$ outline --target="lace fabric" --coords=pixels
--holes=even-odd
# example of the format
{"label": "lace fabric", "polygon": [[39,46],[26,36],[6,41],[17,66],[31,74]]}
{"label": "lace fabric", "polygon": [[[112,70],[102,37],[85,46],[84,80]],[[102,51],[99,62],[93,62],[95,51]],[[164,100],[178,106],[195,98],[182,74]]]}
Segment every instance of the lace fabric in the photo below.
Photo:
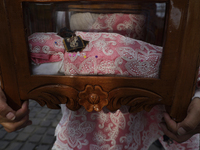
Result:
{"label": "lace fabric", "polygon": [[62,60],[64,56],[64,46],[62,42],[63,39],[55,33],[51,32],[47,33],[35,33],[31,35],[28,37],[29,45],[29,49],[31,53],[31,57],[32,61],[36,64],[40,64],[52,62],[58,62]]}
{"label": "lace fabric", "polygon": [[166,150],[199,150],[199,141],[198,135],[193,136],[191,139],[181,144],[175,143],[169,146],[163,141],[162,137],[163,133],[159,125],[161,121],[162,117],[163,106],[156,106],[149,112],[142,111],[138,113],[132,114],[128,113],[128,106],[123,106],[115,112],[111,112],[105,108],[99,112],[94,112],[88,113],[83,107],[77,111],[72,111],[67,108],[63,103],[61,106],[63,114],[62,118],[56,129],[55,133],[56,137],[56,141],[52,149],[55,150],[147,150],[154,141],[159,138],[161,142]]}
{"label": "lace fabric", "polygon": [[65,75],[95,75],[110,74],[122,76],[147,77],[151,77],[156,78],[158,77],[159,67],[161,59],[162,51],[162,47],[153,45],[142,41],[126,37],[116,33],[106,33],[84,32],[76,32],[76,35],[81,36],[85,40],[89,41],[89,43],[83,51],[79,53],[79,52],[70,53],[66,52],[65,54],[63,66],[61,70]]}
{"label": "lace fabric", "polygon": [[103,32],[118,33],[124,36],[136,39],[143,40],[144,40],[145,36],[145,32],[146,18],[144,15],[138,14],[127,14],[119,13],[115,13],[113,14],[100,14],[94,23],[91,27],[89,31],[96,32]]}

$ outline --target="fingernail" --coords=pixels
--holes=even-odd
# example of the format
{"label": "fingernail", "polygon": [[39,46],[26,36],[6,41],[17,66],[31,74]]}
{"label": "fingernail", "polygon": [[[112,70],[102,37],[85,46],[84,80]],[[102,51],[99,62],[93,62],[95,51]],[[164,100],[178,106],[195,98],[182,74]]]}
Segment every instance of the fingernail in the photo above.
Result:
{"label": "fingernail", "polygon": [[181,127],[180,127],[177,132],[179,134],[177,135],[182,135],[186,134],[186,131]]}
{"label": "fingernail", "polygon": [[9,112],[6,116],[6,118],[13,121],[15,119],[15,115],[11,112]]}

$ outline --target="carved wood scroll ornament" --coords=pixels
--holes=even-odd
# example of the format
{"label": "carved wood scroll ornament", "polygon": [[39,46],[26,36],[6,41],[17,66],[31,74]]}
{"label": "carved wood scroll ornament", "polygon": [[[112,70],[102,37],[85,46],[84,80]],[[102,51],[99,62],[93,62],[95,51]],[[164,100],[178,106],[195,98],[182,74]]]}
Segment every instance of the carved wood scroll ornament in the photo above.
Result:
{"label": "carved wood scroll ornament", "polygon": [[121,107],[121,105],[126,105],[130,106],[129,112],[138,112],[142,110],[150,111],[152,107],[158,104],[162,104],[162,97],[150,91],[145,90],[143,89],[133,88],[129,88],[123,87],[114,89],[108,92],[104,91],[103,90],[100,86],[96,85],[95,86],[91,85],[87,85],[83,91],[79,91],[72,87],[67,86],[63,85],[47,85],[49,86],[45,86],[37,88],[29,92],[29,96],[30,98],[36,100],[42,107],[46,104],[48,108],[56,109],[60,108],[59,104],[66,104],[67,107],[72,110],[77,110],[82,106],[84,106],[87,111],[90,112],[94,110],[97,111],[101,111],[104,106],[105,106],[111,111],[115,111]]}

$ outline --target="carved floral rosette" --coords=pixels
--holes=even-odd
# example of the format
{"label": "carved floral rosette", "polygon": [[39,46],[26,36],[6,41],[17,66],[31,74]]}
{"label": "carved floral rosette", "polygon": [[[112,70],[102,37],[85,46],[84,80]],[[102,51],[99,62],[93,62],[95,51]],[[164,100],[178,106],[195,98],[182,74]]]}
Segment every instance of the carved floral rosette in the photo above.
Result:
{"label": "carved floral rosette", "polygon": [[84,91],[80,92],[79,95],[79,104],[85,107],[85,109],[89,112],[94,111],[92,110],[99,111],[105,106],[108,104],[108,93],[103,91],[100,86],[94,86],[94,87],[90,85],[87,85]]}

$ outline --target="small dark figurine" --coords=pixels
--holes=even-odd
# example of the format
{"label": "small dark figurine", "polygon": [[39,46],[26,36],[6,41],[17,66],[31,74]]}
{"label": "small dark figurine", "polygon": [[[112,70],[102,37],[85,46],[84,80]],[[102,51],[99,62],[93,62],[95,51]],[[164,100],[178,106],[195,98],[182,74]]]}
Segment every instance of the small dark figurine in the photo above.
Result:
{"label": "small dark figurine", "polygon": [[80,51],[86,47],[89,42],[84,40],[79,36],[76,36],[74,32],[65,27],[66,28],[62,28],[58,34],[60,36],[64,38],[63,43],[67,52],[75,52]]}

